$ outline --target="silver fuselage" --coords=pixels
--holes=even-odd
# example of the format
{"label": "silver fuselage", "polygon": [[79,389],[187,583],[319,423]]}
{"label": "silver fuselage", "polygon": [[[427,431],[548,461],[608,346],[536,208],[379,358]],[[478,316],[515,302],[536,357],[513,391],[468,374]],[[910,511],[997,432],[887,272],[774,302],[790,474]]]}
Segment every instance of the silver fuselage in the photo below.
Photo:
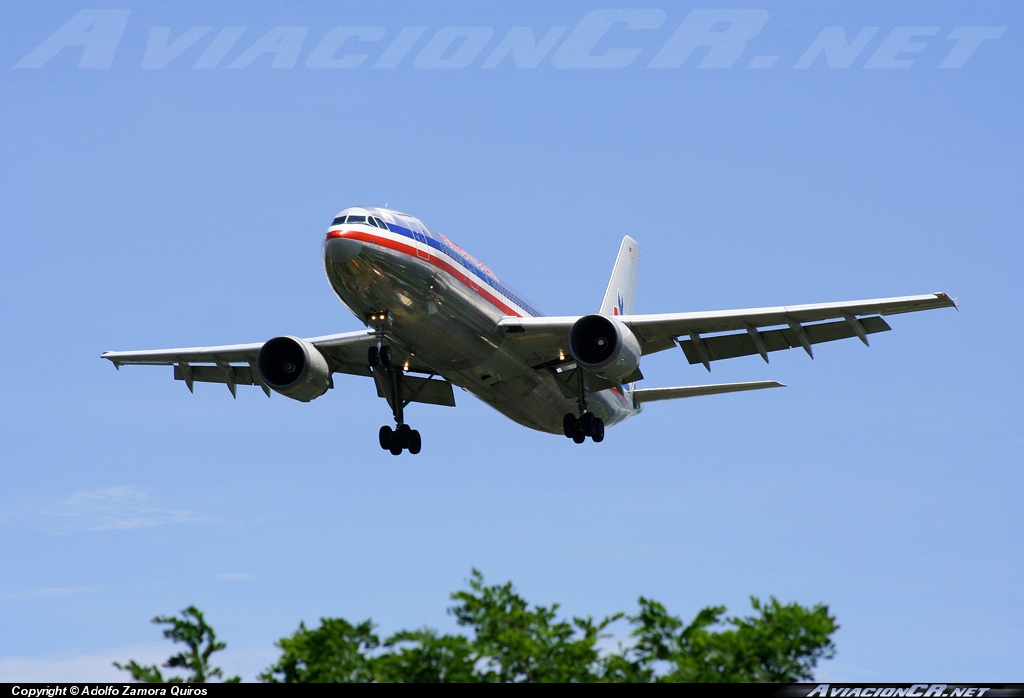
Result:
{"label": "silver fuselage", "polygon": [[[389,341],[409,352],[453,384],[459,386],[521,425],[545,432],[561,434],[563,415],[577,412],[577,400],[566,398],[552,370],[528,365],[510,349],[498,321],[507,316],[536,316],[544,313],[501,283],[490,270],[447,238],[427,228],[415,218],[385,208],[362,207],[343,210],[335,220],[360,214],[387,223],[387,229],[364,222],[332,224],[323,243],[323,259],[328,280],[341,301],[364,323],[371,314],[387,310],[391,319],[384,332]],[[588,409],[610,426],[637,412],[627,391],[606,390],[588,394]]]}

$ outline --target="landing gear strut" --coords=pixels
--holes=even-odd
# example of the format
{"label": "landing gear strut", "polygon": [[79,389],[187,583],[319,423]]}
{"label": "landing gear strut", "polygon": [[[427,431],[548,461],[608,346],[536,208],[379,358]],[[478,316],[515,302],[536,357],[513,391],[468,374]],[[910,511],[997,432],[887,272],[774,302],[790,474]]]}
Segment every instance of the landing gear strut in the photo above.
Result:
{"label": "landing gear strut", "polygon": [[577,368],[579,389],[578,404],[579,416],[572,413],[565,414],[563,418],[563,432],[566,437],[571,439],[578,444],[582,444],[588,436],[596,443],[603,441],[605,430],[603,420],[587,410],[587,392],[584,372]]}
{"label": "landing gear strut", "polygon": [[371,346],[368,351],[368,364],[374,372],[383,370],[386,374],[391,391],[388,401],[392,407],[393,415],[396,425],[394,429],[387,425],[381,427],[378,434],[379,444],[381,448],[396,456],[407,450],[414,455],[420,452],[422,444],[420,433],[416,430],[410,428],[404,421],[404,407],[415,397],[415,393],[407,398],[403,395],[403,369],[393,366],[393,353],[391,347],[383,343],[384,331],[384,322],[390,323],[390,315],[386,313],[373,313],[370,317],[375,329],[376,344]]}

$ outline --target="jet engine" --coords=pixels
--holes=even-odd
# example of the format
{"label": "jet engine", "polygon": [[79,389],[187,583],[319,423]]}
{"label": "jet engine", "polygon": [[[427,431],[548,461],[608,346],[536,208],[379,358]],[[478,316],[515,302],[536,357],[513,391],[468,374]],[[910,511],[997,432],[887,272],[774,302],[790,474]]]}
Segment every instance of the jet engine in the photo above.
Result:
{"label": "jet engine", "polygon": [[281,336],[266,341],[258,353],[256,364],[260,378],[273,390],[292,399],[307,402],[324,394],[331,386],[331,373],[326,359],[312,344],[292,336]]}
{"label": "jet engine", "polygon": [[641,355],[641,349],[638,341],[628,327],[621,322],[609,316],[595,314],[580,317],[569,330],[569,351],[578,364],[593,373],[610,380],[622,380],[634,373],[638,368]]}

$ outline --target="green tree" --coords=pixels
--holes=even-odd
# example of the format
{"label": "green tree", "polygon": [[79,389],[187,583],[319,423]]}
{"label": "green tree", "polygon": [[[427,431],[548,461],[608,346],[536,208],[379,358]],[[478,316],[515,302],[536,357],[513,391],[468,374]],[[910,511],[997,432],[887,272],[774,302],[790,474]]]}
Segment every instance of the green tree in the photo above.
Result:
{"label": "green tree", "polygon": [[373,632],[374,626],[370,619],[355,626],[343,619],[322,618],[320,627],[310,630],[301,622],[298,631],[289,637],[280,639],[276,645],[282,650],[282,655],[278,662],[259,676],[262,681],[276,683],[299,683],[368,682],[376,679],[375,663],[370,653],[381,645],[378,636]]}
{"label": "green tree", "polygon": [[376,680],[384,682],[420,683],[466,683],[479,681],[475,671],[476,656],[471,642],[461,635],[440,635],[434,630],[425,628],[417,631],[400,631],[386,640],[385,646],[388,650],[377,659]]}
{"label": "green tree", "polygon": [[[401,631],[381,642],[369,620],[355,626],[342,619],[321,619],[320,627],[310,630],[302,623],[296,633],[277,642],[283,656],[259,677],[268,682],[651,682],[655,681],[716,682],[790,682],[810,680],[818,660],[833,657],[835,649],[830,636],[839,628],[823,604],[808,608],[771,599],[766,604],[752,597],[753,616],[728,618],[724,607],[704,607],[689,624],[670,614],[661,603],[641,597],[637,615],[614,614],[596,622],[591,617],[557,618],[558,606],[531,606],[511,585],[485,585],[482,574],[474,569],[466,590],[451,594],[455,605],[448,610],[470,635],[442,635],[433,630]],[[623,619],[632,626],[632,642],[613,651],[601,648],[599,640],[610,637],[609,626]]]}
{"label": "green tree", "polygon": [[[201,612],[193,605],[181,611],[181,617],[165,616],[158,616],[152,619],[152,623],[171,626],[163,630],[163,635],[176,643],[184,643],[188,649],[171,656],[163,666],[168,669],[181,669],[188,672],[184,678],[178,676],[164,677],[156,665],[143,666],[133,659],[127,664],[113,662],[114,667],[131,673],[134,680],[149,683],[204,683],[211,679],[222,677],[222,669],[210,665],[210,658],[213,653],[224,649],[227,644],[216,640],[215,632],[206,622]],[[226,683],[240,682],[240,677],[235,676],[225,680]]]}
{"label": "green tree", "polygon": [[612,615],[595,624],[591,617],[556,620],[559,605],[531,607],[514,589],[510,581],[503,585],[486,586],[479,570],[473,570],[469,583],[470,590],[456,592],[451,597],[458,603],[449,610],[459,625],[470,629],[473,634],[472,644],[478,660],[478,680],[493,682],[591,682],[599,679],[601,660],[596,642],[606,635],[602,632],[623,614]]}
{"label": "green tree", "polygon": [[640,613],[628,619],[636,626],[632,633],[637,642],[618,658],[612,657],[609,669],[626,680],[700,682],[794,682],[811,680],[817,660],[834,657],[835,649],[830,636],[839,628],[826,606],[820,604],[808,609],[794,603],[784,605],[772,596],[766,605],[754,596],[750,599],[756,615],[740,618],[736,617],[724,618],[726,607],[708,607],[700,611],[692,622],[687,624],[677,617],[670,615],[661,603],[640,597]]}

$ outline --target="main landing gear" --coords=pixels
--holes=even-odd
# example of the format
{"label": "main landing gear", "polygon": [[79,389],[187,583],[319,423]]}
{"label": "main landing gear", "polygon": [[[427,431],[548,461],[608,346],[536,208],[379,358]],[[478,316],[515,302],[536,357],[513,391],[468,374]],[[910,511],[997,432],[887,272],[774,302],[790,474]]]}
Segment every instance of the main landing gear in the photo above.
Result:
{"label": "main landing gear", "polygon": [[603,421],[591,412],[585,412],[578,417],[572,413],[567,413],[563,419],[563,432],[565,436],[572,439],[576,444],[582,444],[588,436],[596,443],[600,443],[604,438],[605,429]]}
{"label": "main landing gear", "polygon": [[398,425],[394,431],[390,426],[384,425],[379,429],[379,443],[382,449],[388,450],[394,455],[400,455],[403,449],[407,449],[412,454],[418,454],[421,449],[421,439],[419,431],[410,429],[409,425],[403,423]]}
{"label": "main landing gear", "polygon": [[579,391],[578,402],[579,416],[572,413],[565,414],[563,418],[563,432],[566,437],[571,439],[578,444],[582,444],[588,436],[596,443],[603,441],[605,432],[603,420],[587,410],[587,393],[585,376],[582,369],[577,369],[578,375]]}
{"label": "main landing gear", "polygon": [[404,407],[412,400],[403,396],[403,369],[393,366],[393,353],[391,347],[383,343],[383,325],[388,316],[384,313],[370,316],[375,323],[376,344],[369,347],[368,354],[368,364],[374,372],[381,370],[385,371],[389,380],[385,381],[391,387],[391,393],[388,397],[388,401],[391,406],[396,426],[393,430],[389,425],[382,426],[379,431],[379,446],[396,456],[407,450],[414,455],[420,452],[422,443],[420,433],[416,430],[410,428],[404,421]]}

